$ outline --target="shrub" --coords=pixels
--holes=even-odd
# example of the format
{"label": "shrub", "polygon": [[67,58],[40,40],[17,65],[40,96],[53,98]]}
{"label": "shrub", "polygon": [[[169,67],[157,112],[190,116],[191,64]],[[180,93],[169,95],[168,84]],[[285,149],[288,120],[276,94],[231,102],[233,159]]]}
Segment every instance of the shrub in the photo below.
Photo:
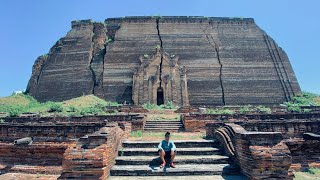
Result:
{"label": "shrub", "polygon": [[1,119],[0,120],[0,124],[5,123],[5,120]]}
{"label": "shrub", "polygon": [[155,104],[153,104],[149,102],[144,104],[143,103],[143,107],[146,109],[159,109],[159,106]]}
{"label": "shrub", "polygon": [[72,112],[77,112],[78,111],[77,107],[73,106],[69,106],[69,111]]}
{"label": "shrub", "polygon": [[296,95],[296,96],[292,98],[292,102],[301,106],[312,106],[316,105],[316,103],[314,99],[318,96],[317,95],[310,93],[304,92],[304,93]]}
{"label": "shrub", "polygon": [[220,111],[220,114],[233,114],[236,113],[232,110],[228,109],[224,109]]}
{"label": "shrub", "polygon": [[248,105],[249,106],[244,106],[239,109],[241,110],[239,110],[241,114],[246,114],[252,111],[253,111],[252,107]]}
{"label": "shrub", "polygon": [[80,114],[83,115],[96,115],[102,112],[102,110],[98,108],[94,107],[84,107],[86,108],[82,108],[80,111]]}
{"label": "shrub", "polygon": [[48,58],[48,54],[44,54],[39,57],[41,58]]}
{"label": "shrub", "polygon": [[304,112],[311,112],[311,110],[309,109],[301,109],[301,106],[314,106],[318,105],[317,102],[317,98],[319,98],[319,96],[318,95],[306,92],[301,93],[293,97],[291,101],[287,102],[284,103],[285,106],[287,106],[287,110],[290,112],[299,112],[297,113]]}
{"label": "shrub", "polygon": [[263,106],[259,105],[261,106],[258,106],[256,107],[257,111],[261,112],[262,113],[271,114],[272,113],[271,108]]}
{"label": "shrub", "polygon": [[300,105],[292,102],[286,102],[285,105],[287,106],[287,110],[290,112],[298,112],[298,113],[302,112]]}
{"label": "shrub", "polygon": [[232,110],[224,108],[225,109],[207,109],[207,114],[225,114],[225,115],[229,114],[233,114],[236,113]]}
{"label": "shrub", "polygon": [[174,105],[172,101],[168,101],[166,104],[162,105],[161,106],[165,109],[177,109],[177,106]]}
{"label": "shrub", "polygon": [[148,102],[148,103],[143,104],[143,107],[146,109],[177,109],[178,107],[174,105],[175,104],[171,101],[169,101],[165,104],[159,105],[153,104]]}
{"label": "shrub", "polygon": [[11,108],[11,110],[10,108],[8,112],[10,117],[18,117],[21,113],[21,111],[17,108]]}
{"label": "shrub", "polygon": [[63,110],[63,106],[61,104],[57,103],[50,102],[49,105],[48,113],[49,112],[62,112]]}

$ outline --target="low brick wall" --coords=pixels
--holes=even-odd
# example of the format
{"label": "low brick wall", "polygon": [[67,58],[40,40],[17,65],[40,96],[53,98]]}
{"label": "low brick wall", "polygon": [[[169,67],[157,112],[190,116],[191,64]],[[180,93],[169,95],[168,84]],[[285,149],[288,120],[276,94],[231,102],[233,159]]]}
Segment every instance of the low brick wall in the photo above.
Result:
{"label": "low brick wall", "polygon": [[0,141],[11,142],[17,139],[27,137],[31,137],[37,142],[61,142],[68,141],[71,139],[78,138],[86,134],[92,133],[98,130],[106,124],[104,123],[88,123],[84,124],[64,123],[57,124],[35,123],[30,123],[26,124],[0,124]]}
{"label": "low brick wall", "polygon": [[62,165],[63,155],[64,151],[66,150],[70,143],[34,143],[30,145],[15,145],[12,143],[0,143],[0,163],[11,165],[27,165],[50,166],[57,166]]}
{"label": "low brick wall", "polygon": [[311,167],[315,167],[320,168],[320,141],[318,140],[306,140],[302,138],[295,138],[293,139],[289,139],[285,140],[286,145],[289,147],[291,154],[292,158],[292,162],[291,169],[298,171],[304,171],[310,168]]}
{"label": "low brick wall", "polygon": [[31,137],[35,140],[33,141],[42,142],[48,141],[53,142],[61,142],[68,141],[71,139],[79,138],[83,136],[97,131],[108,123],[113,122],[130,122],[132,130],[143,130],[145,122],[144,116],[136,115],[109,115],[105,116],[99,116],[77,117],[55,117],[33,118],[6,118],[4,123],[0,123],[0,141],[7,142],[12,142],[13,140],[25,137]]}
{"label": "low brick wall", "polygon": [[143,116],[138,114],[117,114],[113,115],[96,115],[88,116],[68,117],[11,117],[1,118],[7,123],[18,123],[20,124],[25,123],[23,124],[30,123],[54,123],[52,124],[61,123],[89,123],[87,122],[94,123],[102,123],[106,121],[111,122],[128,121],[137,120],[143,118]]}
{"label": "low brick wall", "polygon": [[[231,128],[234,135],[231,136],[231,140],[236,154],[235,163],[239,165],[242,173],[246,176],[251,179],[293,179],[288,174],[288,170],[291,164],[291,159],[290,152],[288,147],[282,140],[282,134],[279,132],[251,132],[247,131],[242,127],[238,125],[234,124],[225,124],[230,128]],[[214,124],[216,128],[219,127],[219,124]]]}
{"label": "low brick wall", "polygon": [[245,122],[235,122],[238,124],[244,127],[246,130],[251,131],[274,132],[280,132],[283,134],[283,138],[287,139],[297,137],[302,137],[304,133],[309,132],[315,133],[319,133],[320,131],[320,118],[318,119],[311,120],[307,119],[303,119],[283,120],[261,120],[259,121],[253,120]]}
{"label": "low brick wall", "polygon": [[[206,122],[206,133],[207,137],[213,137],[214,135],[214,131],[216,126],[221,126],[226,122],[231,122],[240,125],[245,129],[248,131],[252,131],[254,132],[258,131],[263,132],[281,132],[283,136],[284,139],[294,138],[295,137],[300,138],[302,137],[304,133],[310,132],[312,133],[316,133],[320,132],[320,119],[295,119],[291,120],[285,119],[287,120],[258,120],[236,121],[225,121],[213,120],[209,121],[207,120],[203,120],[203,122]],[[197,128],[199,127],[195,127],[193,128]],[[195,120],[190,121],[191,122]]]}
{"label": "low brick wall", "polygon": [[[59,178],[60,179],[105,179],[109,176],[110,168],[114,165],[116,157],[118,153],[118,149],[121,145],[122,140],[125,138],[126,134],[117,124],[113,123],[107,127],[103,127],[98,131],[92,134],[82,137],[77,143],[73,145],[68,147],[64,154],[63,167],[63,172]],[[127,126],[125,124],[121,124],[122,128]]]}

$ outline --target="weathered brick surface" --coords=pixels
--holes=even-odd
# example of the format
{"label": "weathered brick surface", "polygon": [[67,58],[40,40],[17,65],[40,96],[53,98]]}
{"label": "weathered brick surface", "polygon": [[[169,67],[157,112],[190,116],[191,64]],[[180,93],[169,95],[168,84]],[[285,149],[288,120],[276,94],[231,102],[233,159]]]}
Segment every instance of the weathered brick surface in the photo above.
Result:
{"label": "weathered brick surface", "polygon": [[291,169],[299,171],[304,171],[311,167],[315,167],[320,168],[320,141],[318,140],[307,140],[300,138],[292,138],[294,139],[289,139],[285,140],[286,145],[289,147],[291,154],[292,158],[292,162]]}
{"label": "weathered brick surface", "polygon": [[0,125],[0,141],[12,141],[16,139],[27,137],[32,137],[36,141],[68,141],[74,138],[78,138],[86,134],[95,132],[96,131],[103,127],[103,123],[97,123],[75,124],[39,124],[36,123],[32,124],[4,124]]}
{"label": "weathered brick surface", "polygon": [[38,80],[34,86],[34,89],[26,89],[29,93],[41,102],[51,100],[59,101],[78,97],[84,94],[92,94],[94,81],[92,73],[89,67],[92,57],[92,41],[94,33],[93,32],[94,24],[89,20],[85,20],[80,22],[72,21],[72,28],[65,37],[61,38],[51,49],[40,73]]}
{"label": "weathered brick surface", "polygon": [[135,130],[143,130],[144,125],[145,121],[145,117],[141,115],[141,116],[137,114],[133,115],[116,115],[98,116],[76,117],[35,117],[29,118],[25,117],[21,118],[4,118],[5,122],[0,124],[0,141],[7,141],[12,142],[17,139],[27,137],[32,137],[36,141],[42,142],[45,141],[55,141],[57,142],[70,141],[70,139],[79,138],[83,136],[97,131],[106,124],[111,122],[124,123],[129,123],[130,129]]}
{"label": "weathered brick surface", "polygon": [[[283,132],[284,138],[297,137],[302,137],[303,133],[310,132],[316,133],[320,131],[320,113],[311,113],[309,114],[282,114],[260,115],[222,115],[200,114],[182,115],[182,120],[185,126],[186,130],[190,131],[194,131],[200,129],[204,129],[206,125],[211,123],[233,122],[242,126],[248,131],[277,132]],[[213,131],[211,130],[209,125],[209,128],[206,128],[209,135],[213,135]]]}
{"label": "weathered brick surface", "polygon": [[234,135],[230,136],[236,155],[235,160],[239,166],[243,174],[252,179],[292,179],[292,177],[289,177],[288,172],[292,160],[290,151],[287,145],[282,140],[282,136],[280,132],[251,132],[247,131],[242,127],[238,125],[234,124],[225,124],[234,131]]}
{"label": "weathered brick surface", "polygon": [[30,165],[53,166],[57,165],[57,166],[62,164],[63,156],[64,151],[65,151],[70,143],[62,143],[44,142],[40,142],[34,143],[30,145],[15,145],[12,143],[8,143],[0,142],[0,163],[12,165],[16,164],[21,165]]}
{"label": "weathered brick surface", "polygon": [[110,168],[114,165],[118,150],[121,145],[121,141],[126,135],[123,130],[114,123],[102,128],[98,131],[92,134],[87,135],[83,137],[75,144],[68,147],[64,154],[63,165],[63,172],[59,179],[106,179],[109,175]]}
{"label": "weathered brick surface", "polygon": [[[97,23],[87,20],[73,22],[71,31],[51,48],[48,58],[43,62],[37,60],[27,91],[40,101],[51,100],[63,100],[76,97],[85,94],[93,94],[106,99],[120,102],[133,103],[133,74],[141,65],[140,56],[155,54],[155,46],[160,46],[161,50],[171,56],[179,57],[178,66],[185,68],[187,83],[176,83],[167,89],[177,89],[169,95],[174,97],[183,89],[182,85],[187,84],[187,91],[182,95],[189,100],[190,105],[205,105],[214,106],[218,105],[263,104],[269,105],[278,104],[290,99],[295,94],[301,91],[286,54],[264,31],[259,28],[251,18],[242,18],[166,17],[127,17],[123,18],[107,18],[104,23]],[[168,79],[175,77],[180,78],[169,73]],[[139,90],[146,89],[146,83]]]}
{"label": "weathered brick surface", "polygon": [[266,179],[270,178],[285,179],[290,179],[288,176],[288,170],[291,164],[291,159],[290,152],[288,148],[285,143],[281,142],[282,138],[281,133],[259,134],[251,133],[253,134],[248,134],[244,133],[239,136],[237,134],[234,139],[236,152],[239,159],[241,169],[244,174],[252,179]]}

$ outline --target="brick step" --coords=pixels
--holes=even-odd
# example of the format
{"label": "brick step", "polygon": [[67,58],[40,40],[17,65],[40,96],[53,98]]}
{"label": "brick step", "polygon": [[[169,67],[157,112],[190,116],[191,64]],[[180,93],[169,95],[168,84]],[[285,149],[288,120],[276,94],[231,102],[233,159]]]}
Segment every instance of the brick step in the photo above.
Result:
{"label": "brick step", "polygon": [[169,128],[167,129],[174,128],[181,128],[185,126],[182,125],[145,125],[144,129],[145,128],[162,128],[164,129]]}
{"label": "brick step", "polygon": [[[226,156],[216,155],[208,155],[194,156],[180,155],[178,154],[175,159],[174,161],[176,165],[185,164],[224,164],[228,163],[228,159],[230,159]],[[116,158],[116,164],[119,165],[147,165],[156,166],[161,164],[161,161],[159,157],[153,156],[120,156]]]}
{"label": "brick step", "polygon": [[174,129],[180,129],[178,128],[185,129],[182,127],[173,127],[175,126],[171,127],[166,127],[160,126],[157,126],[153,127],[145,127],[144,130],[147,129],[169,129],[167,130]]}
{"label": "brick step", "polygon": [[[175,145],[180,149],[181,148],[196,147],[200,148],[201,147],[218,147],[219,143],[217,141],[211,140],[178,140],[174,141]],[[134,141],[126,140],[128,141],[124,141],[122,145],[125,148],[156,148],[160,142],[161,141]]]}
{"label": "brick step", "polygon": [[144,131],[151,132],[185,132],[185,129],[184,128],[172,129],[168,129],[154,128],[146,128],[148,129],[144,129]]}
{"label": "brick step", "polygon": [[149,120],[145,122],[148,123],[155,123],[159,124],[163,123],[172,124],[177,123],[181,124],[183,122],[179,120],[175,121],[169,120],[170,121],[166,120],[162,120],[160,121],[156,120],[152,121]]}
{"label": "brick step", "polygon": [[[187,175],[184,175],[180,176],[174,176],[174,179],[177,180],[187,180],[185,179],[192,180],[227,180],[225,179],[234,180],[246,180],[246,178],[244,176],[240,175],[202,175],[197,176],[195,175],[191,175],[185,176]],[[107,178],[109,179],[107,180],[172,180],[172,176],[164,176],[158,177],[156,176],[152,178],[149,177],[151,176],[111,176]]]}
{"label": "brick step", "polygon": [[176,176],[199,175],[220,175],[224,174],[226,175],[237,174],[238,172],[235,168],[227,164],[185,164],[183,165],[179,165],[178,164],[176,168],[165,167],[162,169],[159,168],[159,166],[139,165],[117,165],[113,166],[110,172],[111,176]]}
{"label": "brick step", "polygon": [[[197,147],[195,148],[178,148],[177,150],[177,154],[182,155],[216,155],[221,153],[219,149],[211,147],[205,147],[201,148]],[[155,148],[124,148],[119,150],[119,156],[158,156],[158,150]]]}
{"label": "brick step", "polygon": [[181,123],[148,123],[148,122],[144,125],[161,125],[159,126],[164,125],[184,125]]}

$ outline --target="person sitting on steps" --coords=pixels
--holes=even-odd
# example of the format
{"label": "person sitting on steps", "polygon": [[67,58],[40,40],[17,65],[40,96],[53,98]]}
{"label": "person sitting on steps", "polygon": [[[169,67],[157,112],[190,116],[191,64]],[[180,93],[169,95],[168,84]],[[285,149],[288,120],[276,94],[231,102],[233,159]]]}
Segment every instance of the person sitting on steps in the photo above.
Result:
{"label": "person sitting on steps", "polygon": [[170,166],[173,168],[175,168],[174,162],[173,162],[176,155],[176,147],[174,143],[175,142],[170,141],[170,133],[168,132],[166,132],[165,136],[165,140],[163,140],[159,143],[158,147],[158,151],[160,158],[162,162],[161,166],[160,164],[160,168],[161,168],[165,167],[166,163],[165,159],[171,159]]}

